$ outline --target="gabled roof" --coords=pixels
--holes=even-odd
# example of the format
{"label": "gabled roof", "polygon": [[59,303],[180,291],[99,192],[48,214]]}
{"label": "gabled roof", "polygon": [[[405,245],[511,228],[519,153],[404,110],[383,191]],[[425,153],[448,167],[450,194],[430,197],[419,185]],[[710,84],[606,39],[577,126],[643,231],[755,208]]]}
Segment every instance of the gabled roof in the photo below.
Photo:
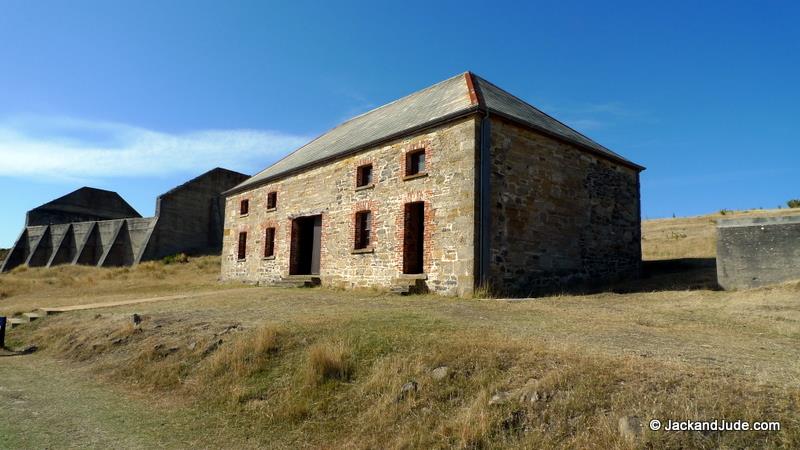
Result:
{"label": "gabled roof", "polygon": [[49,211],[83,215],[106,219],[137,218],[142,216],[116,192],[89,187],[83,187],[42,205],[30,211]]}
{"label": "gabled roof", "polygon": [[587,150],[638,170],[643,168],[608,149],[493,84],[469,72],[465,72],[395,101],[350,119],[294,151],[271,166],[230,190],[229,194],[241,191],[290,174],[313,165],[333,159],[460,117],[479,111],[487,111],[528,126],[550,136],[575,144]]}

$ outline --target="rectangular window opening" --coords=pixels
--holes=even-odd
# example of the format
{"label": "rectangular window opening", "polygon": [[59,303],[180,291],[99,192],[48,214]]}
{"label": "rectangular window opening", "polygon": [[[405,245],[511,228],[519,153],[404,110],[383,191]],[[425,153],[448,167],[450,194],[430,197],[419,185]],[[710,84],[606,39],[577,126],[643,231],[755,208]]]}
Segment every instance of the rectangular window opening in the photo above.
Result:
{"label": "rectangular window opening", "polygon": [[265,234],[265,242],[264,257],[270,257],[274,256],[275,232],[275,227],[271,227],[266,229]]}
{"label": "rectangular window opening", "polygon": [[426,157],[424,149],[420,149],[407,153],[406,158],[406,176],[416,175],[425,173],[426,169]]}
{"label": "rectangular window opening", "polygon": [[421,274],[424,270],[424,258],[425,222],[424,218],[425,214],[425,206],[424,202],[414,202],[405,204],[404,209],[404,226],[403,249],[403,274]]}
{"label": "rectangular window opening", "polygon": [[247,232],[240,232],[238,242],[238,260],[246,260],[246,248],[247,236]]}
{"label": "rectangular window opening", "polygon": [[355,220],[355,243],[354,248],[357,250],[369,248],[371,241],[371,211],[361,211],[356,213]]}
{"label": "rectangular window opening", "polygon": [[267,209],[275,209],[277,205],[277,192],[269,192],[267,196]]}
{"label": "rectangular window opening", "polygon": [[247,215],[249,212],[249,199],[245,199],[241,201],[240,206],[240,215]]}
{"label": "rectangular window opening", "polygon": [[357,168],[357,187],[363,187],[372,184],[372,164],[368,164],[366,165],[362,165]]}

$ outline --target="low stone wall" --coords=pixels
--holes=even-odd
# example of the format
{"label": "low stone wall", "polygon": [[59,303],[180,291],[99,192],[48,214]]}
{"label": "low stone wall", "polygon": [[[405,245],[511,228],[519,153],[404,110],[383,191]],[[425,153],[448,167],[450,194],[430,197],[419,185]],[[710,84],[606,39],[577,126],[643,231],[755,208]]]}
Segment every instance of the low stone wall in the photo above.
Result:
{"label": "low stone wall", "polygon": [[794,216],[763,218],[731,219],[718,221],[717,262],[718,282],[724,289],[742,289],[763,286],[800,278],[800,215]]}

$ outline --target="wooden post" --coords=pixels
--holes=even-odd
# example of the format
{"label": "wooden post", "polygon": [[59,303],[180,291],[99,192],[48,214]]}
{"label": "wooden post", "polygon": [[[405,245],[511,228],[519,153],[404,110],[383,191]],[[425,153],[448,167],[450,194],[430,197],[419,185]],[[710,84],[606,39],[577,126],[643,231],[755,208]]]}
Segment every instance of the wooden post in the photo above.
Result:
{"label": "wooden post", "polygon": [[5,336],[7,320],[6,317],[0,316],[0,349],[5,348],[5,340],[4,342]]}

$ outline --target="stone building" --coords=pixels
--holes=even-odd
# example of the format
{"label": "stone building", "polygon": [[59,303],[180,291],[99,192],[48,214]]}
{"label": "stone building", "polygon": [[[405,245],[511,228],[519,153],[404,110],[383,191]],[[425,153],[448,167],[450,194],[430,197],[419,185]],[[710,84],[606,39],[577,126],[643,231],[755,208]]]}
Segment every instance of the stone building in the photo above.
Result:
{"label": "stone building", "polygon": [[717,224],[717,273],[718,283],[725,289],[746,289],[800,279],[800,215],[778,217],[762,217],[719,220]]}
{"label": "stone building", "polygon": [[79,264],[101,266],[125,266],[182,252],[191,253],[220,253],[224,212],[224,199],[220,193],[247,179],[246,175],[224,169],[216,168],[158,197],[155,217],[142,218],[118,193],[85,187],[29,211],[26,216],[26,226],[0,266],[0,273],[9,271],[18,266],[47,267],[62,264]]}
{"label": "stone building", "polygon": [[641,265],[639,175],[641,167],[602,146],[482,78],[467,72],[351,119],[305,145],[227,193],[222,265],[222,278],[264,283],[313,282],[342,287],[376,287],[403,291],[420,288],[448,295],[469,295],[476,287],[488,284],[494,290],[516,295],[536,294],[587,283],[601,283],[637,275]]}

